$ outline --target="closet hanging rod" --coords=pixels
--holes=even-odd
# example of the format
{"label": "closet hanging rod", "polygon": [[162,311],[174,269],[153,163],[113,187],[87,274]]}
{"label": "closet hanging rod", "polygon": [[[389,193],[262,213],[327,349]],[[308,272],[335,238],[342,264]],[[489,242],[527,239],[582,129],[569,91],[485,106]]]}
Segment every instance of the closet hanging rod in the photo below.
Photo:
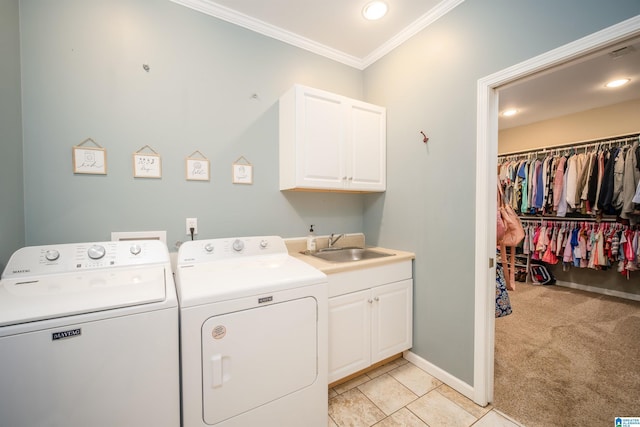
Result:
{"label": "closet hanging rod", "polygon": [[497,157],[502,158],[512,156],[520,156],[525,154],[542,153],[553,152],[551,151],[575,148],[587,148],[592,146],[595,147],[599,145],[610,143],[610,144],[621,143],[629,143],[633,142],[640,137],[640,133],[632,133],[634,134],[629,134],[612,137],[569,143],[546,147],[516,151],[504,153],[500,153]]}
{"label": "closet hanging rod", "polygon": [[539,223],[544,221],[551,222],[561,222],[592,222],[596,223],[603,222],[610,222],[614,223],[618,221],[616,217],[604,217],[600,218],[592,217],[582,217],[584,218],[576,217],[535,217],[519,215],[521,222],[532,222]]}

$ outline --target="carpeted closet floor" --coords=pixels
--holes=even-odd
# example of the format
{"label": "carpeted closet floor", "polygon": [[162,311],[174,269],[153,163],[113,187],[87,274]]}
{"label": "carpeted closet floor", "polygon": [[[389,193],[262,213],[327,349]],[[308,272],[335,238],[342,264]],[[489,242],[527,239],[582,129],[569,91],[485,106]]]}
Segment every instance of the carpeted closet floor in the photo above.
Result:
{"label": "carpeted closet floor", "polygon": [[[528,427],[543,426],[613,426],[615,416],[640,416],[640,302],[632,301],[556,286],[545,286],[517,283],[516,291],[509,291],[513,314],[496,320],[495,339],[495,370],[494,407]],[[629,286],[640,286],[638,282],[632,280]]]}

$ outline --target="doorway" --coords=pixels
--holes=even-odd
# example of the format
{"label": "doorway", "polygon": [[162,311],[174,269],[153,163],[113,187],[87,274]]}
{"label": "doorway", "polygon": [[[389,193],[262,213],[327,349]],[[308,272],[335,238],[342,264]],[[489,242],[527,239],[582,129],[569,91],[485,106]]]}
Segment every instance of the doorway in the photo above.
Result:
{"label": "doorway", "polygon": [[497,165],[499,88],[503,86],[574,60],[620,42],[626,39],[640,35],[640,17],[634,17],[581,39],[479,80],[477,87],[478,110],[477,115],[476,190],[476,220],[475,275],[476,279],[475,294],[474,371],[474,401],[483,406],[493,401],[494,377],[494,344],[495,322],[494,314],[495,296],[495,203],[497,182],[495,172]]}

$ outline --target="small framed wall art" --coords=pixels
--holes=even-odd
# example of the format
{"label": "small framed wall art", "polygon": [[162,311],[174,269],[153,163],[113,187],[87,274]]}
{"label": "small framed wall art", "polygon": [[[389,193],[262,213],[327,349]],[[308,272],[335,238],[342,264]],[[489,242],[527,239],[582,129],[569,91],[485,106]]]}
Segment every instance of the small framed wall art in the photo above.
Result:
{"label": "small framed wall art", "polygon": [[232,168],[232,182],[235,184],[253,184],[253,165],[243,156],[241,156],[233,163]]}
{"label": "small framed wall art", "polygon": [[[133,154],[133,160],[134,178],[161,178],[162,174],[161,167],[161,158],[159,154],[148,145],[146,145],[134,153]],[[152,152],[145,152],[145,149],[146,149]]]}
{"label": "small framed wall art", "polygon": [[[200,151],[196,150],[196,151],[186,158],[185,170],[186,176],[186,180],[199,181],[210,181],[210,162]],[[200,157],[195,157],[197,155]]]}
{"label": "small framed wall art", "polygon": [[[72,152],[73,174],[95,174],[106,175],[107,171],[106,154],[106,150],[98,144],[92,138],[87,138],[80,144],[72,148]],[[93,144],[93,146],[86,146],[87,142]]]}

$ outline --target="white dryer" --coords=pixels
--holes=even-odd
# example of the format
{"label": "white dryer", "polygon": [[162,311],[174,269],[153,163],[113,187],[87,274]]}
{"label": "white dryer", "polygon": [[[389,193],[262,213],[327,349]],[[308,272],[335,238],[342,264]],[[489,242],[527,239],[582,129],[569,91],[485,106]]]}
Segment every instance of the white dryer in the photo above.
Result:
{"label": "white dryer", "polygon": [[327,280],[325,274],[288,254],[284,241],[278,236],[263,236],[185,242],[179,249],[176,278],[180,309],[183,427],[209,426],[224,427],[256,426],[265,427],[326,427],[328,421],[327,370]]}
{"label": "white dryer", "polygon": [[162,426],[177,427],[180,423],[178,307],[167,247],[159,241],[131,241],[25,247],[15,252],[7,264],[0,281],[0,425],[15,427],[85,427],[89,426],[118,427]]}

